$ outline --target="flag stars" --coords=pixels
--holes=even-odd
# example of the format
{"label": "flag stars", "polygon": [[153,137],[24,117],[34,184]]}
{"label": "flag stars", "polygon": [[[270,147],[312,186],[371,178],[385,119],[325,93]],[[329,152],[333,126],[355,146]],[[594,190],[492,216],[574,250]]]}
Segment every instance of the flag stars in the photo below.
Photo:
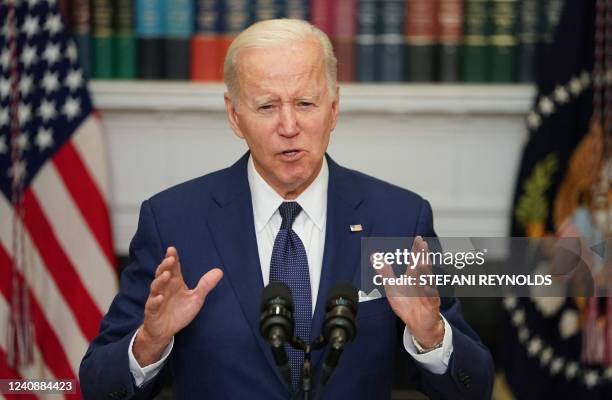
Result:
{"label": "flag stars", "polygon": [[24,125],[30,120],[31,116],[31,108],[29,105],[22,103],[21,102],[18,108],[18,115],[19,121],[22,126]]}
{"label": "flag stars", "polygon": [[0,154],[6,154],[8,151],[8,147],[6,141],[6,136],[2,135],[0,135]]}
{"label": "flag stars", "polygon": [[509,296],[504,298],[503,303],[507,310],[511,310],[517,307],[517,298],[513,296]]}
{"label": "flag stars", "polygon": [[555,109],[555,105],[554,104],[550,99],[551,98],[544,96],[546,97],[542,97],[539,103],[539,108],[542,114],[547,116],[553,113]]}
{"label": "flag stars", "polygon": [[51,65],[55,63],[59,60],[61,55],[60,50],[60,45],[58,44],[48,44],[43,53],[43,59],[47,60],[48,64]]}
{"label": "flag stars", "polygon": [[580,76],[581,83],[583,87],[583,88],[587,88],[591,83],[591,77],[588,71],[583,71]]}
{"label": "flag stars", "polygon": [[529,329],[525,327],[521,327],[518,331],[518,335],[519,339],[522,343],[525,343],[528,339],[530,335]]}
{"label": "flag stars", "polygon": [[29,7],[32,9],[33,8],[38,4],[40,0],[28,0]]}
{"label": "flag stars", "polygon": [[39,114],[42,118],[45,123],[52,119],[56,116],[56,110],[55,103],[52,101],[48,101],[47,99],[43,99],[39,107]]}
{"label": "flag stars", "polygon": [[548,365],[553,356],[553,350],[551,347],[547,347],[547,348],[543,350],[540,356],[540,361],[542,366]]}
{"label": "flag stars", "polygon": [[567,379],[571,379],[575,377],[579,369],[578,364],[575,362],[571,362],[566,365],[565,374],[565,375]]}
{"label": "flag stars", "polygon": [[579,95],[583,89],[581,80],[576,77],[572,78],[572,79],[569,84],[570,92],[575,95]]}
{"label": "flag stars", "polygon": [[72,69],[68,74],[65,81],[66,85],[70,88],[71,92],[76,90],[82,85],[83,81],[83,77],[82,70],[78,69]]}
{"label": "flag stars", "polygon": [[534,130],[539,128],[542,122],[541,119],[540,115],[537,113],[532,111],[529,115],[528,114],[527,121],[528,127]]}
{"label": "flag stars", "polygon": [[586,386],[590,389],[597,385],[599,381],[599,376],[596,370],[588,370],[584,375],[584,382]]}
{"label": "flag stars", "polygon": [[512,316],[512,323],[516,326],[522,325],[524,323],[525,319],[525,314],[523,310],[521,309],[514,311],[513,315]]}
{"label": "flag stars", "polygon": [[28,15],[25,20],[23,24],[22,30],[25,32],[29,40],[32,36],[33,36],[37,34],[40,28],[39,27],[39,21],[37,17],[33,17],[29,15]]}
{"label": "flag stars", "polygon": [[527,351],[528,349],[528,353],[532,356],[536,355],[541,349],[542,347],[542,342],[540,338],[536,337],[534,337],[529,341]]}
{"label": "flag stars", "polygon": [[10,90],[11,85],[9,80],[4,78],[0,78],[0,99],[2,99],[9,96]]}
{"label": "flag stars", "polygon": [[19,86],[20,93],[24,96],[22,97],[27,97],[30,93],[32,90],[33,78],[29,75],[25,75],[20,79]]}
{"label": "flag stars", "polygon": [[567,90],[563,86],[559,85],[558,84],[554,92],[554,97],[557,102],[561,104],[566,104],[569,100],[569,94]]}
{"label": "flag stars", "polygon": [[38,147],[40,152],[42,152],[46,149],[52,147],[54,141],[52,132],[50,128],[43,128],[41,127],[38,131],[37,135],[35,139],[36,146]]}
{"label": "flag stars", "polygon": [[23,50],[21,56],[21,60],[25,67],[26,68],[28,68],[37,60],[36,47],[28,45],[26,45]]}
{"label": "flag stars", "polygon": [[556,356],[552,361],[550,367],[551,374],[555,375],[559,373],[562,369],[564,365],[564,360],[562,357]]}
{"label": "flag stars", "polygon": [[80,112],[80,103],[78,99],[73,98],[69,97],[66,101],[62,109],[62,111],[66,116],[69,121],[70,121],[76,117]]}
{"label": "flag stars", "polygon": [[49,30],[50,34],[54,35],[61,31],[61,30],[63,26],[62,25],[61,19],[59,14],[55,14],[55,15],[50,16],[47,20],[45,24],[45,29]]}
{"label": "flag stars", "polygon": [[8,177],[12,179],[13,183],[17,183],[22,182],[25,177],[27,173],[27,165],[25,160],[16,160],[13,164],[8,171]]}
{"label": "flag stars", "polygon": [[29,140],[27,134],[28,133],[22,132],[17,136],[16,143],[18,148],[21,152],[25,151],[29,149]]}
{"label": "flag stars", "polygon": [[3,125],[8,125],[9,121],[9,117],[8,108],[6,107],[0,110],[0,127],[5,126]]}
{"label": "flag stars", "polygon": [[46,93],[48,94],[53,92],[58,89],[59,85],[58,74],[47,71],[44,76],[42,81],[42,85],[44,88]]}
{"label": "flag stars", "polygon": [[66,50],[66,54],[69,60],[73,63],[77,61],[78,57],[78,53],[77,48],[73,40],[70,40],[68,45],[67,46]]}
{"label": "flag stars", "polygon": [[612,380],[612,366],[607,368],[606,368],[603,373],[603,377],[608,380]]}
{"label": "flag stars", "polygon": [[2,69],[7,70],[9,69],[11,59],[11,55],[10,51],[8,47],[5,47],[1,54],[0,55],[0,65],[2,65]]}

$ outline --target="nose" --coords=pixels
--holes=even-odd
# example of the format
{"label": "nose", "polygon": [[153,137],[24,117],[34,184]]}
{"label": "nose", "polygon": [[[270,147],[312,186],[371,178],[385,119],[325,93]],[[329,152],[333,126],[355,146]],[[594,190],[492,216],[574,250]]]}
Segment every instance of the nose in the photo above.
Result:
{"label": "nose", "polygon": [[283,104],[281,108],[279,126],[279,133],[284,136],[290,137],[295,136],[298,132],[297,116],[294,107],[290,104]]}

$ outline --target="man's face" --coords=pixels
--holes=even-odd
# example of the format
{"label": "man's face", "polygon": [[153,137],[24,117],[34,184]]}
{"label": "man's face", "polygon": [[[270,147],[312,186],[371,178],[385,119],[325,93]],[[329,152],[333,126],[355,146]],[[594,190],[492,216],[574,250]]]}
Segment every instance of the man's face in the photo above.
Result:
{"label": "man's face", "polygon": [[287,199],[296,198],[314,179],[320,170],[331,132],[335,128],[338,112],[338,95],[334,101],[328,90],[322,51],[317,43],[312,40],[264,49],[245,49],[238,56],[239,94],[237,104],[232,104],[227,92],[225,98],[229,122],[235,133],[246,140],[258,172],[280,195]]}

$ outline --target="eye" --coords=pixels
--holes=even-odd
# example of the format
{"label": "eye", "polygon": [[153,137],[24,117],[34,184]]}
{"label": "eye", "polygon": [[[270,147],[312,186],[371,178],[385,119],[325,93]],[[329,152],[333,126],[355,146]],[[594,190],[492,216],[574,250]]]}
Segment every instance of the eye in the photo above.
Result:
{"label": "eye", "polygon": [[258,111],[263,112],[268,112],[274,109],[275,106],[272,104],[266,104],[258,107]]}
{"label": "eye", "polygon": [[314,106],[314,103],[306,101],[300,101],[299,103],[298,101],[298,106],[302,108],[308,108]]}

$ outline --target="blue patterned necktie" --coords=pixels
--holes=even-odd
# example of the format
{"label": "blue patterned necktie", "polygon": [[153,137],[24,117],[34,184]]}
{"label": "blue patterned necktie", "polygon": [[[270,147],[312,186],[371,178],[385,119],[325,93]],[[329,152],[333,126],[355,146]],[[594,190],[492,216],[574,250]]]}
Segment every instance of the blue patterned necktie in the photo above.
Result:
{"label": "blue patterned necktie", "polygon": [[[312,311],[311,289],[309,275],[308,261],[304,245],[292,228],[292,224],[302,209],[297,202],[283,202],[279,208],[282,219],[281,227],[275,239],[271,260],[270,271],[270,281],[279,281],[287,284],[292,294],[294,307],[295,335],[308,343],[310,342]],[[287,348],[292,377],[292,384],[294,389],[298,388],[304,356],[303,351],[295,349],[288,344]]]}

